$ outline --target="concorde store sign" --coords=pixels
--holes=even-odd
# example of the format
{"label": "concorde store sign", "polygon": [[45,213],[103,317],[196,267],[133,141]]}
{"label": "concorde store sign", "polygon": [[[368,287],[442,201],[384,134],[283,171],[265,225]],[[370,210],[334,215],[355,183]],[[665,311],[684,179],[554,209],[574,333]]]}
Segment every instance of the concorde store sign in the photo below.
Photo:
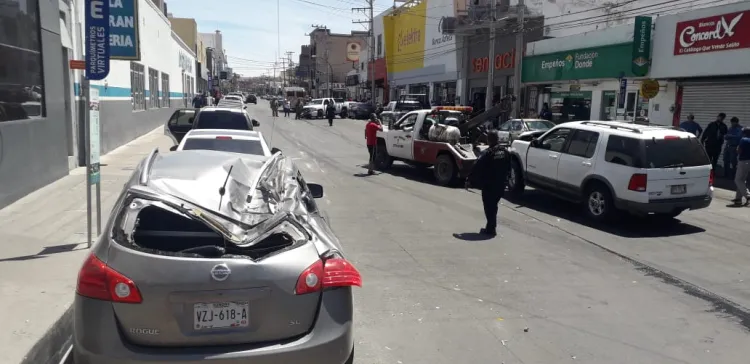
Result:
{"label": "concorde store sign", "polygon": [[[100,80],[106,77],[109,72],[109,60],[140,60],[138,21],[138,0],[86,0],[86,58],[87,64],[86,77],[92,80]],[[107,39],[109,47],[105,46]]]}

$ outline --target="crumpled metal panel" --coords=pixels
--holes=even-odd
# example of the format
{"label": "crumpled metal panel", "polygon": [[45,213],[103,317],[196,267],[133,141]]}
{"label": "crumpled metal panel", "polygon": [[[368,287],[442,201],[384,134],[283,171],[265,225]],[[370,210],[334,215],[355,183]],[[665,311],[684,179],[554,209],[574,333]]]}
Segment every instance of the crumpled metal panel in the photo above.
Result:
{"label": "crumpled metal panel", "polygon": [[[304,229],[301,222],[306,221],[309,214],[301,198],[302,192],[297,178],[298,170],[292,160],[278,153],[268,159],[242,156],[212,151],[184,151],[156,158],[147,186],[132,186],[130,191],[141,197],[156,201],[191,218],[199,219],[223,235],[228,240],[240,246],[248,246],[257,242],[270,231],[287,226],[297,230],[294,235],[299,235]],[[203,158],[198,164],[192,158]],[[221,162],[213,167],[212,162]],[[219,193],[223,186],[224,194]]]}

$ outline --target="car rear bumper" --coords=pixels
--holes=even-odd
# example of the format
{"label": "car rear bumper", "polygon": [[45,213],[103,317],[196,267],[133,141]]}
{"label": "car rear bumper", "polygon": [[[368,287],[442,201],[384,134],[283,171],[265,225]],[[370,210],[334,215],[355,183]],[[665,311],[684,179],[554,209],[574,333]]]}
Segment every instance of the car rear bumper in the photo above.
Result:
{"label": "car rear bumper", "polygon": [[657,213],[671,213],[675,211],[688,210],[695,210],[708,207],[712,201],[712,194],[702,196],[679,198],[660,200],[654,200],[644,203],[622,200],[618,200],[616,203],[618,209],[640,214]]}
{"label": "car rear bumper", "polygon": [[179,347],[175,348],[135,346],[124,341],[110,304],[77,296],[74,303],[74,346],[73,353],[76,364],[152,364],[170,362],[186,364],[212,363],[221,364],[236,364],[245,363],[262,364],[295,363],[318,364],[344,364],[353,350],[353,304],[351,288],[340,288],[323,294],[317,318],[311,331],[303,336],[279,342],[218,347]]}

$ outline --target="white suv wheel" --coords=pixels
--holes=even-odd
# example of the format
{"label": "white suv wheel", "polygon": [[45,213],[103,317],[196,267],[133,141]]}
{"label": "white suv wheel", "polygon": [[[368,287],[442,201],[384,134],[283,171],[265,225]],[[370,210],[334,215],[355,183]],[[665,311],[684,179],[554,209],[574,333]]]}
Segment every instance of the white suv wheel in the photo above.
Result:
{"label": "white suv wheel", "polygon": [[601,216],[606,213],[607,209],[610,207],[606,205],[606,199],[604,195],[599,191],[594,190],[589,194],[588,203],[587,203],[590,213],[595,216]]}

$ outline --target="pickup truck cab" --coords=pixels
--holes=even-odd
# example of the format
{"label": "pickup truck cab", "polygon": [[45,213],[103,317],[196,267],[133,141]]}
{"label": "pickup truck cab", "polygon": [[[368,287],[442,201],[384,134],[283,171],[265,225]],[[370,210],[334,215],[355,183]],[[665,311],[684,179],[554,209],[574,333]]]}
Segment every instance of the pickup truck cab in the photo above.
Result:
{"label": "pickup truck cab", "polygon": [[465,177],[472,166],[477,157],[471,144],[463,144],[455,139],[451,140],[430,137],[430,129],[437,125],[444,127],[452,127],[456,133],[459,127],[467,123],[467,117],[471,107],[439,107],[408,112],[397,121],[388,126],[384,126],[382,131],[377,132],[378,144],[376,150],[375,163],[377,168],[383,170],[390,168],[394,161],[401,161],[414,166],[427,168],[432,166],[437,183],[441,185],[449,185],[453,183],[460,177]]}
{"label": "pickup truck cab", "polygon": [[309,118],[307,119],[314,118],[320,119],[325,117],[326,107],[326,102],[335,104],[336,110],[336,114],[341,116],[341,104],[337,103],[334,98],[319,98],[317,99],[313,99],[307,104],[303,108],[302,113],[302,117]]}

